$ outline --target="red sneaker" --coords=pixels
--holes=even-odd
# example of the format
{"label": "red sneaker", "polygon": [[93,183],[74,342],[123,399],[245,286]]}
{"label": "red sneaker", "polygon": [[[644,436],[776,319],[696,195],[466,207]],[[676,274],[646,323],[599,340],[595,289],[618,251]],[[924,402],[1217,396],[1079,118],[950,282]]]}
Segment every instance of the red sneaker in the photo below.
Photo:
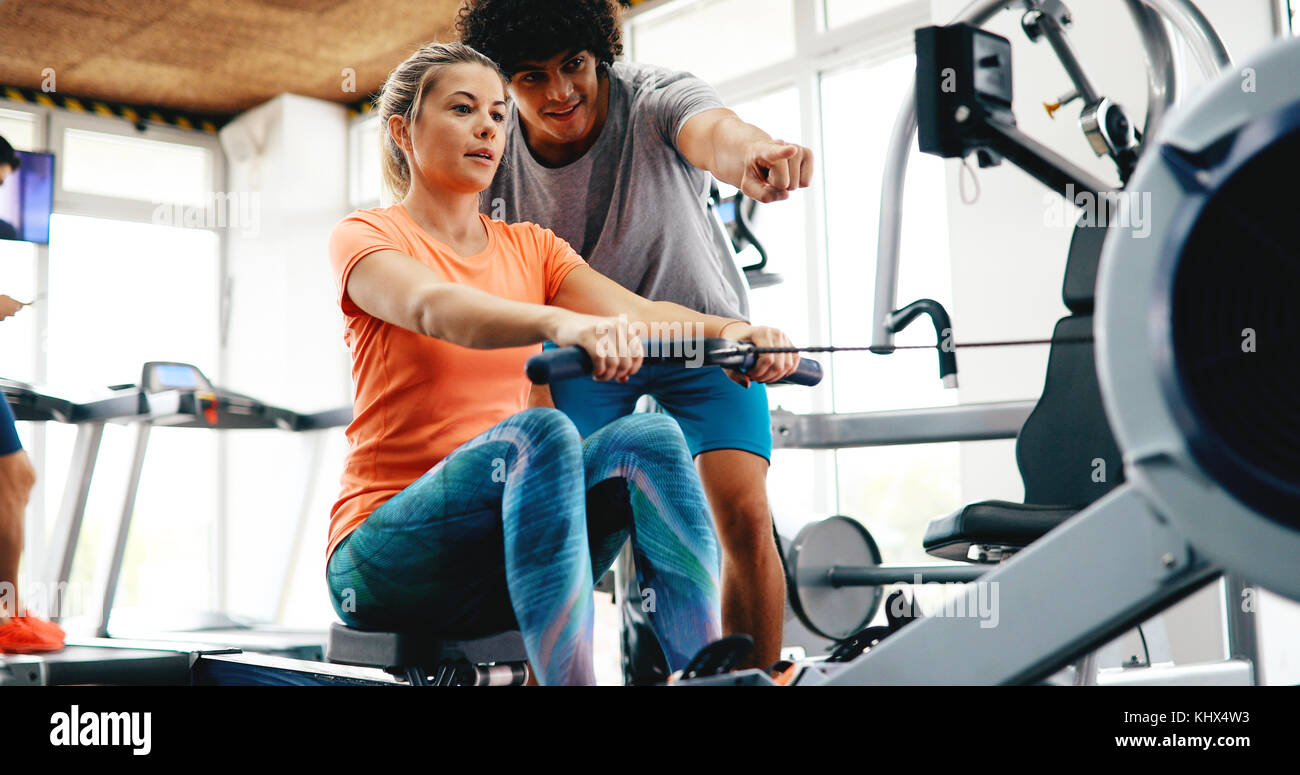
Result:
{"label": "red sneaker", "polygon": [[26,615],[18,618],[24,621],[34,630],[58,639],[61,645],[66,638],[66,634],[59,624],[31,615],[29,611]]}
{"label": "red sneaker", "polygon": [[42,620],[34,620],[29,617],[18,617],[13,619],[6,625],[0,628],[0,652],[16,654],[58,651],[64,647],[64,633],[58,625]]}

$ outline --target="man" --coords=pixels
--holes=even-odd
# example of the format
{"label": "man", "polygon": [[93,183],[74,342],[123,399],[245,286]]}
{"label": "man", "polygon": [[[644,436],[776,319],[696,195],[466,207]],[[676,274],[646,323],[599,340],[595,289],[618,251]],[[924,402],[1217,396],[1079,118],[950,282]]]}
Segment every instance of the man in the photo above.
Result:
{"label": "man", "polygon": [[[617,5],[611,0],[469,0],[457,20],[462,40],[495,60],[508,78],[513,100],[507,147],[497,177],[482,199],[483,213],[509,221],[531,221],[557,232],[599,271],[646,298],[671,301],[707,314],[748,319],[745,285],[728,248],[726,235],[704,207],[711,174],[762,203],[788,198],[790,191],[809,185],[814,165],[809,149],[775,140],[726,109],[714,89],[695,77],[658,67],[613,62],[622,51]],[[646,367],[625,385],[571,379],[550,388],[555,406],[568,413],[584,436],[633,409],[639,395],[649,394],[679,422],[697,463],[723,548],[723,632],[750,634],[756,646],[745,667],[767,667],[778,658],[782,635],[785,586],[765,488],[771,450],[770,419],[764,386],[733,384],[720,369]],[[723,333],[730,339],[746,339],[748,326],[741,322]]]}

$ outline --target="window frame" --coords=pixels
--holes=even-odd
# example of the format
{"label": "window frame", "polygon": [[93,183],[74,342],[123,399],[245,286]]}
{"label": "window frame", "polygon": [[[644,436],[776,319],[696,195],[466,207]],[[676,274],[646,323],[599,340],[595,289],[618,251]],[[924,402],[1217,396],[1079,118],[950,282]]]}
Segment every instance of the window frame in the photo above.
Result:
{"label": "window frame", "polygon": [[[47,143],[58,160],[64,159],[66,130],[73,130],[199,147],[209,151],[211,160],[208,176],[213,192],[225,188],[226,175],[224,154],[218,137],[204,133],[168,127],[147,125],[143,133],[124,120],[60,111],[51,114]],[[57,169],[55,178],[54,209],[58,214],[80,215],[118,220],[152,223],[157,204],[149,201],[64,190],[62,169]]]}

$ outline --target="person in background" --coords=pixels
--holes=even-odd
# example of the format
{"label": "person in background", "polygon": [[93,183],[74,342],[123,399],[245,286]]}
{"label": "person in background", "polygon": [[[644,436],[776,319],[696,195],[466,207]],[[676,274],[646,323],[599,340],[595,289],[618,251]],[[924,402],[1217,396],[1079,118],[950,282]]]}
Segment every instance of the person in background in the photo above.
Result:
{"label": "person in background", "polygon": [[[30,615],[22,609],[18,594],[18,571],[24,540],[24,518],[29,498],[36,481],[36,472],[18,437],[13,415],[6,401],[0,399],[0,653],[28,653],[56,651],[64,646],[65,633],[57,624]],[[26,305],[6,295],[0,295],[0,321],[9,318]]]}

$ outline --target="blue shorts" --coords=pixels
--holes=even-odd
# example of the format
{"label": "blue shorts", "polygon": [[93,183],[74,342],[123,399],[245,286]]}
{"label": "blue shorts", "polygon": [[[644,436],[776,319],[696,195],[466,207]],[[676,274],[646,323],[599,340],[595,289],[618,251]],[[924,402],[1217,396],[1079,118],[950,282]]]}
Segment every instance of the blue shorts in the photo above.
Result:
{"label": "blue shorts", "polygon": [[14,418],[10,408],[4,399],[0,397],[0,456],[5,456],[23,449],[17,433]]}
{"label": "blue shorts", "polygon": [[[568,415],[584,439],[617,418],[632,413],[640,395],[651,395],[680,426],[692,457],[716,449],[737,449],[750,452],[770,461],[772,449],[770,414],[765,385],[754,382],[746,389],[729,379],[720,367],[684,368],[680,366],[647,363],[624,384],[613,382],[596,382],[589,377],[561,380],[549,386],[556,407]],[[546,342],[545,349],[554,349],[554,344]]]}

